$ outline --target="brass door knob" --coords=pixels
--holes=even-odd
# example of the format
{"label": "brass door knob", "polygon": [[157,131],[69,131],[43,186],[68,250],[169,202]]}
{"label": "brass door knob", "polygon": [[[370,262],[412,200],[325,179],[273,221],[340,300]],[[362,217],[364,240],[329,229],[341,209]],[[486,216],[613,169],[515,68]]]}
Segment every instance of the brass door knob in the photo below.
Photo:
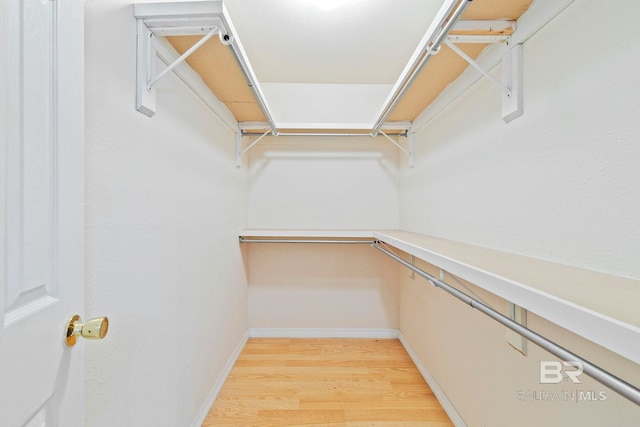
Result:
{"label": "brass door knob", "polygon": [[108,331],[109,321],[107,317],[94,318],[82,323],[79,315],[75,315],[67,321],[66,336],[65,342],[67,346],[71,347],[75,345],[78,337],[79,336],[90,339],[103,339],[106,335]]}

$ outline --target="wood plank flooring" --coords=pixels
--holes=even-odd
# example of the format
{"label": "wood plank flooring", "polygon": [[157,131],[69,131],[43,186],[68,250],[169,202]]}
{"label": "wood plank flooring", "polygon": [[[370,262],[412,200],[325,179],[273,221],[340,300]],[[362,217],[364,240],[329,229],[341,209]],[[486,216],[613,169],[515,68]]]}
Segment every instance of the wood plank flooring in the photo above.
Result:
{"label": "wood plank flooring", "polygon": [[203,426],[235,426],[239,427],[260,426],[341,426],[350,427],[377,426],[397,427],[410,426],[449,427],[453,425],[399,341],[392,339],[249,339],[205,421]]}

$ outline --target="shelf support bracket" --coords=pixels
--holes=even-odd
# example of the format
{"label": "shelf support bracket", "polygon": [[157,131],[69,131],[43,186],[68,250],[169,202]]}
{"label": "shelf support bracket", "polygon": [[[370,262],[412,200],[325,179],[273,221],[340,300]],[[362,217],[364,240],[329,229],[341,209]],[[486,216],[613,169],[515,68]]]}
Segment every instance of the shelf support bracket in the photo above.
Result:
{"label": "shelf support bracket", "polygon": [[[159,80],[174,69],[178,65],[181,63],[214,35],[219,33],[221,41],[223,40],[221,32],[218,27],[214,27],[190,48],[174,61],[170,64],[161,72],[156,76],[148,81],[147,86],[147,91],[151,91],[152,89]],[[149,57],[149,63],[154,59],[150,58]]]}
{"label": "shelf support bracket", "polygon": [[152,40],[153,35],[151,31],[142,20],[137,20],[137,47],[136,70],[136,110],[144,115],[151,117],[155,114],[156,108],[156,90],[147,90],[147,83],[150,79],[152,74],[155,73],[155,65],[156,49]]}
{"label": "shelf support bracket", "polygon": [[504,121],[508,123],[523,114],[523,96],[522,92],[523,88],[522,81],[523,74],[522,69],[523,64],[522,59],[522,44],[517,44],[507,51],[507,53],[502,60],[502,81],[500,81],[483,68],[475,61],[454,44],[451,40],[445,40],[445,44],[488,79],[502,91],[502,117]]}
{"label": "shelf support bracket", "polygon": [[503,91],[506,96],[511,96],[511,88],[507,86],[493,76],[487,71],[483,69],[480,65],[449,40],[445,40],[445,44],[472,66]]}
{"label": "shelf support bracket", "polygon": [[154,77],[152,77],[155,73],[155,65],[156,49],[153,40],[154,34],[148,27],[143,20],[139,19],[137,30],[137,55],[136,110],[150,117],[155,113],[156,96],[155,87],[159,80],[166,75],[183,62],[194,52],[217,33],[222,44],[228,45],[232,42],[232,38],[221,30],[219,26],[212,26],[207,33],[190,48],[181,55]]}
{"label": "shelf support bracket", "polygon": [[242,155],[242,149],[241,151],[242,143],[242,133],[239,129],[235,134],[235,153],[236,163],[235,165],[236,169],[240,169],[242,165],[241,157]]}
{"label": "shelf support bracket", "polygon": [[408,164],[409,168],[413,169],[415,166],[415,134],[412,129],[408,129],[407,134],[409,153],[409,160]]}
{"label": "shelf support bracket", "polygon": [[502,117],[504,121],[508,123],[522,115],[524,111],[523,100],[523,44],[516,44],[507,51],[502,60],[502,84],[511,88],[511,95],[507,97],[503,94],[502,101]]}
{"label": "shelf support bracket", "polygon": [[383,131],[379,130],[378,132],[387,139],[408,156],[409,162],[409,167],[412,168],[414,167],[414,161],[415,155],[414,151],[415,145],[414,135],[409,128],[407,132],[407,136],[409,148],[408,150],[403,147],[392,138]]}
{"label": "shelf support bracket", "polygon": [[269,129],[252,143],[243,150],[241,150],[241,143],[242,133],[240,132],[236,133],[236,168],[240,169],[242,162],[242,156],[246,153],[265,137],[273,133],[271,129]]}

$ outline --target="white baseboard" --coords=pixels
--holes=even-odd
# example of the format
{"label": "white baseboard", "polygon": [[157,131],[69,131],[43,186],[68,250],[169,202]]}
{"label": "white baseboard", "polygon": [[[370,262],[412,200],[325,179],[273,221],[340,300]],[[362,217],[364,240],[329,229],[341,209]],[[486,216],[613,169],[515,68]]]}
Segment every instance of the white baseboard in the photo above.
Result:
{"label": "white baseboard", "polygon": [[230,372],[237,360],[249,337],[249,332],[245,331],[240,341],[229,358],[223,370],[212,387],[212,389],[197,415],[195,420],[192,425],[192,427],[201,427],[224,384]]}
{"label": "white baseboard", "polygon": [[467,427],[467,425],[455,408],[451,401],[447,397],[434,378],[409,343],[400,330],[398,333],[398,337],[400,341],[434,394],[453,423],[457,427]]}
{"label": "white baseboard", "polygon": [[389,328],[249,328],[249,337],[254,338],[378,338],[382,339],[393,338],[398,338],[398,330]]}

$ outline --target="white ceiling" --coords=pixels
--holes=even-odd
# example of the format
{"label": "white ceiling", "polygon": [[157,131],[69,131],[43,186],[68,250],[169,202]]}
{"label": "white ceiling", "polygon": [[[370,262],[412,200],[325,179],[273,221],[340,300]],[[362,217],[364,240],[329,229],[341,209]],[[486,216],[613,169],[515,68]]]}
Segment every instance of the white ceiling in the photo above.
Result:
{"label": "white ceiling", "polygon": [[442,4],[443,0],[333,0],[337,7],[330,11],[325,11],[316,6],[317,0],[230,0],[225,2],[226,6],[259,82],[278,83],[334,83],[357,84],[394,84]]}
{"label": "white ceiling", "polygon": [[[264,91],[266,103],[278,128],[372,129],[386,98],[445,0],[227,0],[225,5],[259,83]],[[335,9],[329,10],[319,7],[318,2],[334,2]]]}

